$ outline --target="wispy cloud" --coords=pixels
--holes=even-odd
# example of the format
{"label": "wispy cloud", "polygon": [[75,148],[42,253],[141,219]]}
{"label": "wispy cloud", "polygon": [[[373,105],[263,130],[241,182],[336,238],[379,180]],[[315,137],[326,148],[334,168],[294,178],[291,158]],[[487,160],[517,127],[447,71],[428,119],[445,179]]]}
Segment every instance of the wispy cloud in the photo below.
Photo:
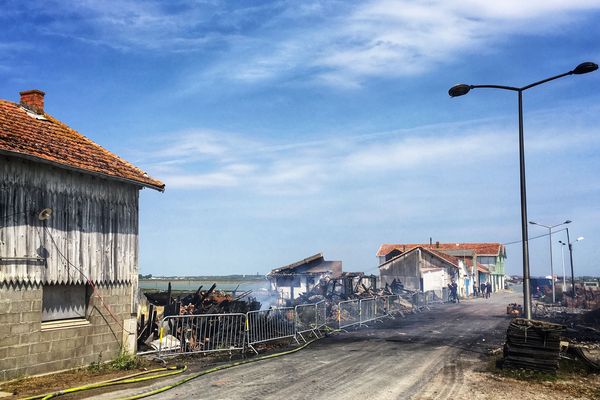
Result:
{"label": "wispy cloud", "polygon": [[[384,181],[398,174],[403,176],[427,173],[438,170],[442,165],[445,173],[502,164],[506,158],[516,157],[517,139],[514,129],[507,129],[503,121],[435,125],[405,130],[371,133],[341,138],[332,137],[317,141],[282,143],[267,141],[248,141],[238,134],[205,130],[166,135],[168,139],[146,152],[145,160],[140,160],[147,169],[160,176],[170,189],[187,188],[232,188],[255,191],[267,195],[302,195],[323,192],[327,186],[347,185],[357,180]],[[567,118],[548,127],[548,121],[552,121],[552,111],[530,115],[530,133],[527,139],[527,151],[534,156],[559,156],[574,149],[597,148],[600,144],[600,139],[584,126],[575,128]],[[545,124],[544,129],[534,129],[538,124]],[[567,136],[562,134],[567,128],[571,133]],[[577,112],[573,112],[573,118],[577,119]]]}
{"label": "wispy cloud", "polygon": [[9,3],[3,11],[4,18],[44,18],[48,23],[36,24],[32,21],[28,29],[38,30],[45,34],[71,38],[128,52],[152,52],[158,56],[173,53],[196,54],[196,59],[187,60],[181,91],[189,93],[195,89],[188,82],[225,81],[250,84],[275,80],[310,82],[348,88],[360,87],[369,78],[383,78],[415,75],[452,61],[456,53],[473,53],[489,50],[513,34],[541,34],[562,29],[600,8],[600,1],[584,0],[563,1],[549,0],[491,2],[484,0],[435,0],[424,2],[409,0],[374,0],[366,2],[279,1],[256,5],[210,1],[174,1],[170,2],[122,0],[118,1],[66,1],[50,0],[42,3]]}
{"label": "wispy cloud", "polygon": [[[264,46],[253,49],[252,54],[229,78],[251,82],[296,76],[300,79],[339,87],[352,88],[360,87],[365,80],[374,77],[393,77],[413,75],[428,71],[438,65],[451,62],[457,53],[482,51],[505,39],[507,35],[527,33],[540,34],[555,30],[586,16],[580,12],[600,9],[599,1],[550,2],[536,1],[524,3],[515,1],[497,3],[476,0],[466,1],[452,1],[436,0],[427,2],[376,0],[337,11],[300,32],[296,29],[282,31],[283,40],[278,40],[276,46]],[[219,71],[221,66],[231,70],[227,62],[223,65],[213,67]],[[212,75],[221,75],[212,71]]]}

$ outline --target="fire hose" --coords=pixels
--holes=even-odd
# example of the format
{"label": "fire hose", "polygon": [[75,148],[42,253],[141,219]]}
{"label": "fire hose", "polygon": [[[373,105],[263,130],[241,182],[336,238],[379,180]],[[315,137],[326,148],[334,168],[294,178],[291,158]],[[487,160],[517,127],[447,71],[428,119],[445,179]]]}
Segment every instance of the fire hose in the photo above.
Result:
{"label": "fire hose", "polygon": [[[51,393],[29,397],[21,400],[45,400],[71,393],[124,384],[136,383],[183,373],[187,370],[187,366],[177,366],[159,368],[134,374],[127,376],[110,380],[77,387],[70,388]],[[294,353],[300,351],[318,339],[313,339],[299,347],[286,351],[231,363],[215,367],[192,374],[180,380],[173,383],[151,391],[120,399],[118,400],[133,400],[140,399],[161,393],[174,388],[190,381],[204,375],[249,363],[261,361]],[[162,371],[171,371],[165,373],[149,376],[139,376]]]}
{"label": "fire hose", "polygon": [[[176,365],[178,366],[173,366],[154,369],[137,373],[122,377],[72,388],[65,389],[55,392],[29,397],[21,400],[45,400],[71,393],[94,389],[98,388],[146,381],[174,375],[187,371],[187,366]],[[142,376],[163,371],[171,371],[165,373],[149,376]]]}

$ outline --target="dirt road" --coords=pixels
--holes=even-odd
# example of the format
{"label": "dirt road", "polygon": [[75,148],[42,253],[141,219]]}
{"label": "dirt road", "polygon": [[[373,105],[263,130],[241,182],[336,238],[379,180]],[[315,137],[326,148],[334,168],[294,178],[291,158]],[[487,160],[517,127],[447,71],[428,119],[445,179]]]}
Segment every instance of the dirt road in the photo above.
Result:
{"label": "dirt road", "polygon": [[[448,399],[464,393],[465,371],[470,371],[473,364],[481,363],[490,349],[502,345],[509,320],[505,315],[507,303],[518,301],[518,295],[500,292],[489,299],[477,299],[454,304],[436,305],[429,311],[351,332],[336,335],[320,340],[306,349],[291,355],[241,366],[201,377],[151,399],[187,398],[216,400],[221,399],[392,399],[409,398]],[[144,388],[125,390],[106,394],[95,398],[117,398],[142,392],[166,385],[167,380]]]}

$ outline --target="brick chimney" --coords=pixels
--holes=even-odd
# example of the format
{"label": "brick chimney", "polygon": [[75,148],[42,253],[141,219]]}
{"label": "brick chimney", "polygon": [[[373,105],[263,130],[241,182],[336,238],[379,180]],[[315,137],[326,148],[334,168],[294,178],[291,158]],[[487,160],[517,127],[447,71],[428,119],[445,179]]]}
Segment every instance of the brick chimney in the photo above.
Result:
{"label": "brick chimney", "polygon": [[38,114],[44,114],[44,99],[45,93],[42,91],[34,89],[20,92],[20,104],[24,107]]}

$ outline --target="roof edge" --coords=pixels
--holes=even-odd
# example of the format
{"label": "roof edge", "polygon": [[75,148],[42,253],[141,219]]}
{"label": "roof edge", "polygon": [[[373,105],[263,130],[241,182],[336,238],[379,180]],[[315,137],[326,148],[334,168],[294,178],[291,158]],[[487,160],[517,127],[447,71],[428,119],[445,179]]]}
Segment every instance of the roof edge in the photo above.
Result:
{"label": "roof edge", "polygon": [[66,170],[83,173],[111,180],[119,181],[125,183],[132,184],[137,186],[150,188],[161,192],[165,192],[165,184],[161,187],[144,182],[134,180],[89,170],[81,168],[77,168],[69,165],[54,161],[49,160],[31,155],[17,152],[13,152],[0,149],[0,154],[3,155],[11,156],[58,167]]}

